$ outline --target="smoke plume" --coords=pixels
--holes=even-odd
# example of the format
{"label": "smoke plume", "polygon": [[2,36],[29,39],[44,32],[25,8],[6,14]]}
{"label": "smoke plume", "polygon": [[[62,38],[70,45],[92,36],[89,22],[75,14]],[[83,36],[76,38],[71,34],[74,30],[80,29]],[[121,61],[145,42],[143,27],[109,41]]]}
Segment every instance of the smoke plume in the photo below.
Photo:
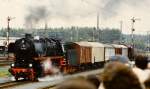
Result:
{"label": "smoke plume", "polygon": [[28,10],[29,13],[28,14],[25,18],[25,24],[28,29],[31,29],[36,26],[36,24],[40,23],[39,22],[44,20],[44,21],[48,18],[49,14],[48,9],[47,11],[47,7],[41,6],[37,6],[39,7],[29,7]]}

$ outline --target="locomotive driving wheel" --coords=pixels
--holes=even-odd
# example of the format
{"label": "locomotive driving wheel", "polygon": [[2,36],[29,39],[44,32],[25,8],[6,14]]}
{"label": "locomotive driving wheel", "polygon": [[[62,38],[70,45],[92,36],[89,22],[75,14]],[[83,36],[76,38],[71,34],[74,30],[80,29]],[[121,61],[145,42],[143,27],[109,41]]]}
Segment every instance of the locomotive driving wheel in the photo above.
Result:
{"label": "locomotive driving wheel", "polygon": [[30,73],[28,77],[29,80],[34,81],[37,79],[35,75],[35,73],[31,68]]}
{"label": "locomotive driving wheel", "polygon": [[15,79],[17,82],[19,78],[16,76],[15,75]]}

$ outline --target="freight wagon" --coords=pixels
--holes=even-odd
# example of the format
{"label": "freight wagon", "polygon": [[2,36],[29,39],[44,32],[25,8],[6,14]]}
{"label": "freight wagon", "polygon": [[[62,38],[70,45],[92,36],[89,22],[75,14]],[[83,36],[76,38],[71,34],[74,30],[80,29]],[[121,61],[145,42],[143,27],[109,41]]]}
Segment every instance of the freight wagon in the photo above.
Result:
{"label": "freight wagon", "polygon": [[68,65],[74,67],[84,67],[84,69],[88,68],[89,69],[96,66],[97,67],[102,67],[106,61],[107,62],[109,59],[109,57],[117,55],[121,55],[126,56],[128,55],[128,47],[124,46],[125,45],[111,44],[105,44],[97,42],[70,42],[72,43],[68,43],[65,45],[66,49],[66,58],[68,62]]}

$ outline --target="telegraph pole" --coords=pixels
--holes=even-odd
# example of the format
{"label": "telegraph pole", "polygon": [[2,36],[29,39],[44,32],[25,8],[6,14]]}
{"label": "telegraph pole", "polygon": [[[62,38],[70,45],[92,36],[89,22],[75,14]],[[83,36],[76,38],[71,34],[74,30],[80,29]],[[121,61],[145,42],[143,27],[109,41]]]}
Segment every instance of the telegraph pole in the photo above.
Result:
{"label": "telegraph pole", "polygon": [[96,24],[97,22],[96,29],[94,26],[93,33],[93,37],[92,38],[93,42],[96,41],[95,35],[96,37],[97,34],[94,32],[98,32],[98,40],[100,41],[100,35],[99,22],[99,12],[97,13]]}
{"label": "telegraph pole", "polygon": [[134,27],[135,19],[134,17],[130,20],[132,21],[131,28],[131,44],[134,49],[134,39],[133,32],[135,31]]}
{"label": "telegraph pole", "polygon": [[47,36],[47,32],[48,28],[47,21],[45,21],[45,31],[44,32],[46,38]]}
{"label": "telegraph pole", "polygon": [[7,48],[9,44],[9,39],[10,27],[10,21],[11,19],[8,15],[7,20]]}
{"label": "telegraph pole", "polygon": [[134,32],[135,30],[134,25],[136,20],[141,20],[139,19],[134,17],[130,20],[132,21],[131,28],[131,43],[132,41],[131,45],[133,49],[133,55],[132,53],[133,57],[132,55],[134,61],[134,47],[135,49],[134,42]]}
{"label": "telegraph pole", "polygon": [[98,40],[100,43],[101,34],[101,30],[99,28],[99,11],[97,14],[97,26],[98,36]]}
{"label": "telegraph pole", "polygon": [[[14,20],[14,16],[12,19],[9,15],[7,18],[7,45],[6,46],[8,51],[9,40],[11,39],[9,39],[10,29],[10,22],[13,18]],[[9,59],[9,54],[8,52],[7,59]]]}
{"label": "telegraph pole", "polygon": [[[8,51],[9,39],[10,27],[10,20],[11,20],[9,16],[7,18],[7,26],[6,39],[7,40],[6,43],[7,55],[7,60],[9,60],[9,55]],[[5,51],[6,51],[6,50],[5,49]]]}
{"label": "telegraph pole", "polygon": [[13,17],[8,16],[7,19],[7,48],[9,44],[9,40],[10,28],[10,21],[16,17],[11,18]]}
{"label": "telegraph pole", "polygon": [[150,39],[149,41],[150,37],[150,31],[147,31],[147,42],[148,54],[150,51]]}
{"label": "telegraph pole", "polygon": [[99,11],[97,14],[97,30],[99,30]]}
{"label": "telegraph pole", "polygon": [[[96,28],[95,27],[92,34],[93,34],[92,40],[95,41],[95,36],[94,38],[95,34],[95,33],[97,29],[98,35],[98,39],[100,42],[100,36],[101,38],[100,34],[101,36],[100,32],[101,32],[99,28],[99,11],[97,11],[97,24]],[[80,0],[83,2],[96,8],[103,8],[98,5],[99,4],[89,2],[88,0]]]}
{"label": "telegraph pole", "polygon": [[136,20],[141,20],[138,18],[133,17],[131,20],[132,21],[131,30],[131,39],[133,49],[134,47],[134,32],[135,30],[134,25]]}
{"label": "telegraph pole", "polygon": [[120,45],[122,42],[122,31],[123,21],[120,21]]}

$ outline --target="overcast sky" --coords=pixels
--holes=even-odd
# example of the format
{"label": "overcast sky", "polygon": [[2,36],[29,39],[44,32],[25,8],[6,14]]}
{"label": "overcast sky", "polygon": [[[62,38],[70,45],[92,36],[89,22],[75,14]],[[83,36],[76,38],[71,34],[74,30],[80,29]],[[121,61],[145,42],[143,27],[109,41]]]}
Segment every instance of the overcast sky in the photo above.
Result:
{"label": "overcast sky", "polygon": [[49,27],[59,27],[64,26],[62,27],[80,26],[84,27],[85,26],[93,27],[95,26],[96,28],[96,20],[97,14],[99,11],[100,19],[100,28],[107,28],[105,27],[114,28],[120,28],[120,22],[122,19],[123,23],[123,33],[127,33],[130,34],[131,32],[131,17],[140,18],[140,20],[135,22],[135,33],[142,34],[147,32],[145,31],[150,31],[150,0],[0,0],[0,12],[1,10],[0,17],[0,28],[3,27],[7,27],[7,16],[15,17],[15,19],[12,19],[11,23],[11,27],[21,27],[25,28],[36,27],[36,28],[40,27],[44,27],[45,22],[47,22]]}

